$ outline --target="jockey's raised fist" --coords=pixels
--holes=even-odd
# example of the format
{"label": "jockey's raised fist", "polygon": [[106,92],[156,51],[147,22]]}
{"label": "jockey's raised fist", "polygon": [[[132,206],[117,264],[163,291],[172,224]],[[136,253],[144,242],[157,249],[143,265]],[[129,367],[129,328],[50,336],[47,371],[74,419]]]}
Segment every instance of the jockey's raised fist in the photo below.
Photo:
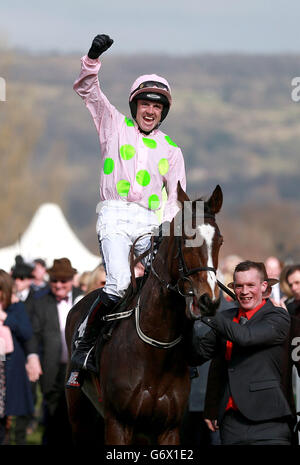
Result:
{"label": "jockey's raised fist", "polygon": [[96,59],[104,52],[113,44],[113,40],[107,35],[103,34],[99,35],[97,35],[94,39],[92,43],[92,45],[88,53],[88,57],[92,59]]}

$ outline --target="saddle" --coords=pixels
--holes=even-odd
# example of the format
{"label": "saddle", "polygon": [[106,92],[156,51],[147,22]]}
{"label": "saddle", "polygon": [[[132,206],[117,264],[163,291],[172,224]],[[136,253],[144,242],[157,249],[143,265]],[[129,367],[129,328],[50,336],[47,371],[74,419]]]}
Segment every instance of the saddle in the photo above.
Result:
{"label": "saddle", "polygon": [[[124,296],[112,309],[112,310],[102,317],[103,324],[101,326],[97,341],[92,350],[89,357],[95,368],[95,372],[97,372],[96,367],[100,365],[98,364],[104,345],[111,338],[114,328],[120,323],[120,319],[129,318],[132,312],[127,309],[135,296],[139,295],[147,278],[147,273],[142,277],[136,278],[136,285],[134,288],[131,283]],[[76,348],[84,332],[88,317],[88,315],[84,315],[82,319],[79,322],[73,337],[72,344],[73,351]],[[120,315],[116,319],[114,315]]]}
{"label": "saddle", "polygon": [[[158,231],[158,235],[152,237],[151,245],[145,252],[134,259],[134,248],[135,244],[142,236],[136,239],[131,248],[130,258],[131,282],[125,294],[108,313],[102,316],[103,323],[101,326],[97,341],[90,353],[89,358],[95,368],[94,372],[97,372],[96,366],[99,366],[99,361],[103,347],[112,335],[114,329],[119,323],[120,319],[129,318],[132,313],[132,309],[129,310],[130,304],[135,297],[139,295],[148,277],[151,268],[149,260],[145,267],[144,276],[136,278],[134,272],[135,265],[143,258],[150,254],[152,260],[156,254],[162,238],[162,227],[160,227]],[[72,341],[72,345],[73,351],[77,346],[82,336],[83,336],[88,317],[87,315],[84,315],[82,319],[78,324],[77,329],[74,333]]]}

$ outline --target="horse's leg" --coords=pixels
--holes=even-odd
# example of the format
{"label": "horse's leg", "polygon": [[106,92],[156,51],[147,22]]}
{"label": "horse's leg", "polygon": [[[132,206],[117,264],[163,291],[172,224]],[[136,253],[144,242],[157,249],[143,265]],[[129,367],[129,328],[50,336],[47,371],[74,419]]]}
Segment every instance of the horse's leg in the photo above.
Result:
{"label": "horse's leg", "polygon": [[177,427],[166,431],[159,435],[157,439],[158,445],[180,445],[180,439],[179,428]]}
{"label": "horse's leg", "polygon": [[128,445],[132,444],[133,434],[133,428],[123,424],[117,420],[114,416],[109,415],[105,419],[105,445]]}
{"label": "horse's leg", "polygon": [[99,443],[104,443],[104,425],[103,420],[97,412],[89,400],[80,389],[66,389],[66,395],[68,410],[68,415],[72,430],[73,441],[75,446],[86,445],[99,445]]}

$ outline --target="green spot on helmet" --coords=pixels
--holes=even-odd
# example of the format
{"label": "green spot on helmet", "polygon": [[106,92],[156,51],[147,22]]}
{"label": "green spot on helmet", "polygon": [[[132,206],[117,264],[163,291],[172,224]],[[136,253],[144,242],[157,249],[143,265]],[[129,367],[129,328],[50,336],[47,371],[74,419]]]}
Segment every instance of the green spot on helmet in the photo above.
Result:
{"label": "green spot on helmet", "polygon": [[117,184],[116,186],[118,194],[123,197],[126,197],[128,194],[130,187],[130,182],[126,180],[120,180]]}
{"label": "green spot on helmet", "polygon": [[155,140],[146,138],[143,138],[143,141],[145,145],[149,148],[155,149],[157,146],[157,144]]}
{"label": "green spot on helmet", "polygon": [[148,198],[148,205],[149,209],[154,210],[158,209],[160,205],[160,201],[158,195],[154,194]]}
{"label": "green spot on helmet", "polygon": [[165,158],[163,158],[159,161],[158,166],[159,172],[162,176],[166,174],[169,170],[169,163],[167,159]]}
{"label": "green spot on helmet", "polygon": [[120,154],[123,160],[130,160],[135,154],[135,148],[131,145],[127,144],[120,146]]}
{"label": "green spot on helmet", "polygon": [[130,127],[134,126],[134,124],[133,120],[127,117],[125,117],[125,122],[128,127]]}
{"label": "green spot on helmet", "polygon": [[114,160],[111,158],[106,158],[104,162],[104,164],[103,168],[104,174],[108,175],[112,173],[114,169]]}
{"label": "green spot on helmet", "polygon": [[175,147],[177,147],[177,144],[173,141],[172,140],[167,134],[165,137],[165,138],[167,142],[171,145]]}
{"label": "green spot on helmet", "polygon": [[150,175],[148,171],[146,170],[141,170],[137,172],[136,179],[139,184],[143,186],[147,186],[150,182]]}

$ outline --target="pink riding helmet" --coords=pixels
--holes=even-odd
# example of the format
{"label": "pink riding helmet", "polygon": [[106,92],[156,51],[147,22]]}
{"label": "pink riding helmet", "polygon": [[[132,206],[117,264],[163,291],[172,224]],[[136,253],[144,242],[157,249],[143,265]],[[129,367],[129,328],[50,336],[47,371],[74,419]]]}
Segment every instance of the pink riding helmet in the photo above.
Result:
{"label": "pink riding helmet", "polygon": [[163,121],[167,115],[170,108],[172,102],[171,91],[169,84],[166,79],[155,74],[149,75],[143,75],[137,78],[132,85],[130,93],[129,102],[131,113],[135,120],[137,108],[137,99],[140,98],[147,100],[156,101],[162,103],[164,107],[162,113],[161,121]]}

